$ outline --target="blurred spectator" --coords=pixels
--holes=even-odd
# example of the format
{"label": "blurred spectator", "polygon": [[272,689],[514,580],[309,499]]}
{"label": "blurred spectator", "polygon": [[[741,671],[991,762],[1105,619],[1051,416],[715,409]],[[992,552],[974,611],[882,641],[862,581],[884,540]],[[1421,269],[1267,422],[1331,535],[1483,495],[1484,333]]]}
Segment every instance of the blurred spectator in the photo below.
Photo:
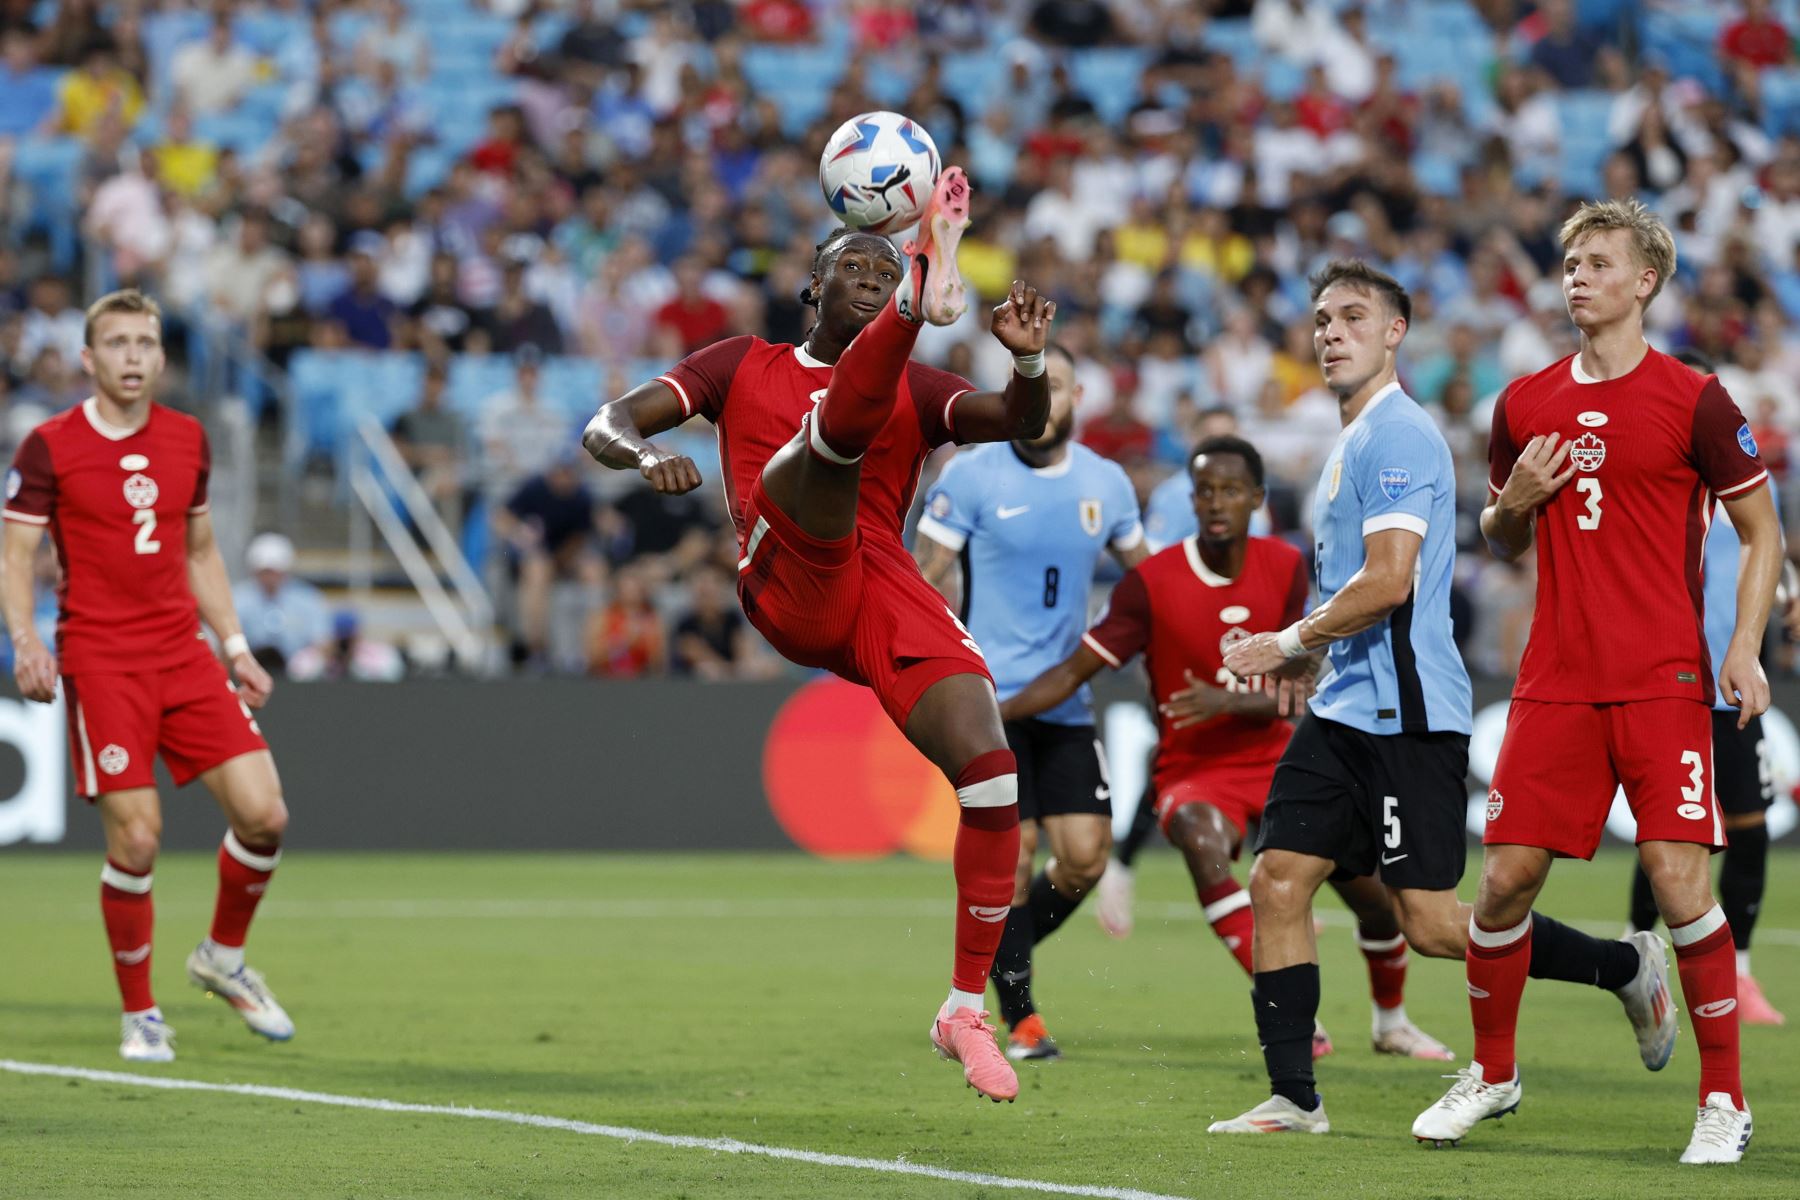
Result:
{"label": "blurred spectator", "polygon": [[486,398],[481,405],[478,430],[482,447],[483,491],[497,502],[511,496],[526,479],[543,473],[577,443],[571,420],[547,405],[539,393],[542,353],[528,345],[514,354],[515,384],[512,390]]}
{"label": "blurred spectator", "polygon": [[397,416],[390,430],[399,451],[450,530],[461,528],[465,492],[470,482],[468,431],[461,416],[446,406],[447,369],[440,360],[428,360],[417,405]]}
{"label": "blurred spectator", "polygon": [[184,197],[197,199],[214,185],[218,169],[219,151],[213,143],[197,138],[194,133],[192,117],[186,108],[178,104],[169,109],[161,140],[150,152],[153,168],[151,172],[157,183]]}
{"label": "blurred spectator", "polygon": [[39,65],[35,40],[29,27],[13,24],[0,31],[0,138],[29,134],[46,125],[57,109],[56,73]]}
{"label": "blurred spectator", "polygon": [[1036,0],[1031,9],[1030,24],[1032,31],[1050,43],[1066,47],[1095,46],[1111,40],[1115,29],[1113,16],[1108,6],[1100,0]]}
{"label": "blurred spectator", "polygon": [[1588,88],[1595,80],[1596,60],[1606,41],[1578,25],[1573,0],[1538,0],[1534,22],[1541,30],[1529,50],[1529,61],[1548,75],[1562,89]]}
{"label": "blurred spectator", "polygon": [[776,43],[798,43],[810,41],[813,36],[813,18],[809,6],[801,0],[745,0],[738,14],[738,24],[745,36],[752,41]]}
{"label": "blurred spectator", "polygon": [[[428,281],[425,292],[411,307],[408,314],[412,323],[411,341],[435,357],[467,351],[485,352],[488,347],[486,334],[479,331],[475,311],[461,301],[457,288],[458,262],[451,253],[437,253],[430,261]],[[479,345],[471,345],[471,335],[475,335]]]}
{"label": "blurred spectator", "polygon": [[1083,427],[1078,440],[1103,457],[1128,465],[1146,461],[1150,458],[1154,440],[1153,431],[1135,415],[1133,389],[1121,387],[1116,391],[1107,411]]}
{"label": "blurred spectator", "polygon": [[65,363],[78,363],[85,343],[85,316],[82,310],[72,305],[70,284],[60,276],[46,274],[33,281],[28,290],[30,306],[24,314],[14,355],[21,362],[34,363],[43,349],[55,349]]}
{"label": "blurred spectator", "polygon": [[363,637],[360,631],[360,620],[355,612],[344,610],[333,615],[329,638],[321,643],[301,649],[287,663],[287,674],[296,681],[349,680],[360,682],[393,682],[403,678],[406,670],[404,660],[397,649],[384,642]]}
{"label": "blurred spectator", "polygon": [[64,77],[59,87],[57,125],[59,131],[81,138],[91,138],[101,126],[104,119],[111,117],[127,130],[135,125],[144,107],[145,98],[137,80],[120,66],[114,43],[104,35],[96,35],[83,54],[79,68]]}
{"label": "blurred spectator", "polygon": [[296,555],[292,542],[280,533],[265,532],[253,538],[246,549],[245,562],[252,576],[234,585],[233,597],[244,633],[257,660],[273,673],[285,673],[288,663],[304,650],[320,648],[331,634],[329,609],[322,594],[310,584],[291,575]]}
{"label": "blurred spectator", "polygon": [[601,584],[601,565],[592,545],[596,516],[595,501],[582,479],[580,459],[564,448],[545,472],[527,479],[494,514],[494,525],[507,549],[516,584],[520,659],[540,666],[550,665],[552,587],[560,581],[572,582],[593,593]]}
{"label": "blurred spectator", "polygon": [[526,261],[520,257],[507,257],[502,266],[500,293],[492,307],[477,316],[478,323],[487,335],[492,353],[510,353],[529,346],[544,354],[557,355],[563,352],[563,336],[554,315],[548,306],[533,299],[526,291]]}
{"label": "blurred spectator", "polygon": [[379,18],[359,40],[354,51],[357,73],[372,77],[377,61],[391,63],[407,81],[422,81],[430,72],[429,41],[417,24],[408,18],[405,5],[399,0],[379,0],[375,7]]}
{"label": "blurred spectator", "polygon": [[673,672],[712,681],[768,677],[775,666],[743,618],[735,599],[735,581],[718,566],[702,565],[689,576],[689,609],[675,625],[671,657]]}
{"label": "blurred spectator", "polygon": [[586,637],[588,673],[596,677],[631,678],[663,673],[667,666],[667,645],[661,618],[652,604],[646,581],[636,568],[626,567],[615,573],[613,597],[589,618]]}
{"label": "blurred spectator", "polygon": [[1719,54],[1730,68],[1747,68],[1753,72],[1787,63],[1793,55],[1792,39],[1782,22],[1772,14],[1770,0],[1742,0],[1742,15],[1722,28],[1718,43]]}
{"label": "blurred spectator", "polygon": [[350,269],[349,283],[330,303],[326,313],[340,325],[353,345],[375,350],[385,350],[394,344],[396,324],[399,314],[397,306],[379,291],[379,257],[384,241],[378,233],[362,232],[352,239],[349,261]]}
{"label": "blurred spectator", "polygon": [[660,351],[669,358],[683,357],[719,339],[727,332],[730,322],[730,311],[703,290],[704,268],[699,260],[690,256],[675,263],[676,295],[655,311],[654,323]]}
{"label": "blurred spectator", "polygon": [[292,310],[299,298],[292,264],[286,252],[270,243],[269,216],[260,209],[250,208],[239,213],[235,235],[220,240],[208,255],[203,281],[214,314],[249,335],[254,345],[266,344],[268,316]]}
{"label": "blurred spectator", "polygon": [[229,5],[222,5],[214,12],[206,38],[191,42],[176,51],[171,62],[170,75],[176,101],[198,117],[231,111],[265,74],[256,56],[247,48],[236,41],[233,33]]}
{"label": "blurred spectator", "polygon": [[15,403],[23,408],[40,410],[48,415],[72,406],[84,398],[89,392],[86,380],[77,367],[79,360],[66,357],[55,345],[46,345],[30,359],[30,370],[17,392]]}

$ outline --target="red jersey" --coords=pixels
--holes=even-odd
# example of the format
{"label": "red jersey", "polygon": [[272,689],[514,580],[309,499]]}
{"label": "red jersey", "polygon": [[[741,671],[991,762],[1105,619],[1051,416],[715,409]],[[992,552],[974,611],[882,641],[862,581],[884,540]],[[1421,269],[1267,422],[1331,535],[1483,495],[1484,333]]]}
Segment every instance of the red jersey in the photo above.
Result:
{"label": "red jersey", "polygon": [[[718,428],[725,497],[742,548],[747,533],[743,516],[745,501],[768,460],[798,433],[803,417],[822,399],[831,378],[832,366],[812,358],[802,347],[771,344],[749,334],[728,339],[690,355],[658,379],[674,390],[684,415],[702,414]],[[901,531],[926,457],[936,447],[954,440],[952,408],[956,399],[974,388],[956,375],[917,363],[909,363],[891,416],[862,461],[858,525],[865,538],[887,543],[905,554]]]}
{"label": "red jersey", "polygon": [[1534,617],[1513,695],[1550,702],[1606,703],[1666,697],[1713,703],[1715,684],[1703,629],[1702,556],[1716,498],[1739,498],[1763,483],[1768,476],[1741,412],[1714,376],[1704,376],[1652,348],[1633,371],[1617,380],[1592,381],[1581,372],[1577,355],[1511,383],[1495,404],[1490,448],[1490,490],[1499,495],[1523,447],[1535,436],[1556,432],[1569,442],[1576,476],[1539,511],[1537,522],[1538,585]]}
{"label": "red jersey", "polygon": [[201,424],[193,418],[152,402],[148,423],[132,432],[105,424],[92,398],[40,424],[21,444],[6,483],[5,520],[49,527],[61,564],[57,650],[61,673],[139,673],[166,668],[202,652],[198,607],[189,582],[186,533],[189,516],[206,511],[211,452]]}
{"label": "red jersey", "polygon": [[[1084,643],[1116,670],[1140,652],[1144,655],[1157,708],[1189,684],[1186,674],[1238,693],[1262,692],[1262,677],[1239,681],[1223,664],[1228,648],[1253,634],[1280,630],[1303,616],[1309,581],[1301,552],[1277,538],[1249,537],[1242,571],[1234,580],[1217,575],[1201,559],[1197,537],[1192,536],[1151,556],[1127,573],[1114,588],[1106,611],[1082,638]],[[1284,748],[1292,730],[1287,721],[1226,714],[1177,730],[1158,712],[1158,770],[1170,759],[1266,758]]]}

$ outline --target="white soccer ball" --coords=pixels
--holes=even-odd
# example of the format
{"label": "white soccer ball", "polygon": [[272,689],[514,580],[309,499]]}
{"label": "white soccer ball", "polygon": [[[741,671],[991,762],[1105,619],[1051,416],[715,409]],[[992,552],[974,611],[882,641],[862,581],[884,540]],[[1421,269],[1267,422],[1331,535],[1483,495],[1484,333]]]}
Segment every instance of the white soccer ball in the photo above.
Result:
{"label": "white soccer ball", "polygon": [[918,223],[940,169],[940,153],[926,130],[908,117],[891,111],[874,111],[857,116],[844,123],[827,142],[819,164],[820,183],[828,204],[846,225],[876,233],[892,233]]}

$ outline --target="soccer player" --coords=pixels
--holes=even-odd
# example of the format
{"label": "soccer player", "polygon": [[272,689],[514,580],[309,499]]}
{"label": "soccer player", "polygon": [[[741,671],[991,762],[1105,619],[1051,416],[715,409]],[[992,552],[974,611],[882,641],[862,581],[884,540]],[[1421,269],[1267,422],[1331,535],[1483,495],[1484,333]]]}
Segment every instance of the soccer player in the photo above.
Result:
{"label": "soccer player", "polygon": [[[219,887],[210,933],[186,960],[191,981],[232,1004],[252,1031],[277,1042],[292,1037],[295,1028],[258,973],[243,962],[246,931],[280,857],[287,812],[272,757],[251,711],[267,702],[272,685],[241,631],[208,510],[209,447],[201,423],[152,399],[164,361],[158,305],[134,289],[104,295],[87,310],[82,364],[96,386],[93,397],[36,427],[21,444],[7,480],[0,565],[0,605],[15,648],[15,678],[24,698],[49,704],[61,678],[77,792],[100,810],[106,841],[100,904],[123,1003],[120,1055],[129,1060],[165,1062],[174,1059],[173,1035],[151,990],[152,877],[162,824],[152,762],[159,752],[178,786],[198,777],[222,806],[229,826],[218,855]],[[47,529],[63,567],[55,652],[32,631],[32,558]],[[234,684],[203,638],[201,620],[220,638]]]}
{"label": "soccer player", "polygon": [[[1310,1042],[1319,1002],[1319,973],[1310,898],[1327,878],[1377,874],[1391,891],[1406,942],[1422,955],[1461,958],[1467,945],[1468,911],[1454,893],[1463,871],[1470,684],[1453,639],[1448,603],[1454,556],[1455,496],[1452,456],[1435,423],[1397,384],[1396,358],[1411,316],[1410,298],[1395,280],[1357,260],[1329,262],[1311,281],[1315,350],[1326,385],[1338,396],[1343,429],[1316,488],[1312,518],[1321,604],[1277,633],[1259,632],[1234,642],[1223,663],[1241,681],[1263,677],[1267,686],[1303,682],[1315,665],[1308,651],[1327,647],[1327,669],[1275,770],[1258,836],[1250,889],[1254,916],[1254,1011],[1273,1095],[1241,1116],[1209,1126],[1216,1133],[1327,1132],[1330,1124],[1315,1087]],[[1635,1026],[1656,1028],[1656,975],[1631,943],[1600,941],[1539,915],[1534,974],[1615,988]]]}
{"label": "soccer player", "polygon": [[659,493],[683,494],[701,483],[693,461],[656,448],[646,439],[701,413],[719,428],[728,506],[740,539],[739,596],[748,620],[788,659],[870,686],[897,728],[952,781],[962,808],[952,861],[957,893],[952,987],[929,1030],[938,1053],[961,1063],[967,1083],[995,1101],[1017,1097],[1017,1077],[983,1018],[987,978],[1010,907],[1019,842],[1016,765],[1001,724],[990,675],[978,645],[919,571],[902,542],[902,522],[926,454],[945,442],[1007,441],[1040,435],[1050,409],[1043,350],[1056,306],[1020,282],[993,312],[989,329],[1015,357],[1015,370],[1004,392],[976,392],[966,381],[908,359],[922,323],[949,324],[967,307],[954,255],[968,215],[967,179],[953,166],[939,176],[921,222],[919,239],[899,255],[883,237],[840,228],[819,244],[804,299],[819,310],[804,346],[772,345],[746,335],[708,347],[601,408],[584,433],[584,445],[604,465],[640,472]]}
{"label": "soccer player", "polygon": [[[1495,405],[1490,448],[1490,500],[1480,524],[1494,555],[1511,561],[1538,545],[1538,602],[1487,804],[1486,851],[1466,962],[1475,1037],[1474,1060],[1445,1096],[1416,1119],[1413,1133],[1422,1139],[1455,1141],[1482,1119],[1516,1108],[1522,1090],[1514,1054],[1518,1010],[1535,936],[1531,907],[1555,856],[1592,857],[1616,788],[1622,785],[1636,818],[1639,856],[1671,934],[1701,1062],[1698,1115],[1682,1163],[1736,1163],[1753,1133],[1740,1079],[1737,980],[1731,930],[1710,889],[1709,854],[1726,842],[1713,776],[1711,706],[1716,693],[1738,708],[1740,731],[1769,706],[1769,690],[1758,656],[1780,569],[1781,533],[1755,441],[1735,404],[1719,384],[1647,345],[1642,315],[1676,267],[1675,242],[1662,222],[1635,199],[1583,204],[1561,229],[1564,296],[1581,341],[1578,353],[1510,384]],[[1734,631],[1721,664],[1712,663],[1704,633],[1701,556],[1716,497],[1742,540]],[[1646,1065],[1658,1070],[1672,1048],[1675,1014],[1670,1004],[1667,1036],[1644,1047]],[[1632,938],[1665,975],[1664,943],[1643,931]]]}
{"label": "soccer player", "polygon": [[[916,555],[925,578],[954,601],[959,563],[961,617],[985,655],[1003,700],[1080,643],[1096,566],[1107,549],[1128,569],[1146,556],[1135,490],[1121,467],[1071,440],[1079,390],[1068,351],[1049,345],[1045,368],[1052,404],[1042,436],[980,446],[955,457],[940,475],[921,514]],[[1029,719],[1006,722],[1006,737],[1019,765],[1021,845],[1013,898],[992,972],[1003,1019],[1010,1029],[1006,1054],[1013,1059],[1054,1059],[1061,1055],[1032,1002],[1033,947],[1060,927],[1087,895],[1105,867],[1111,840],[1110,789],[1091,711],[1091,696],[1084,691]],[[1030,871],[1040,839],[1049,841],[1050,859],[1035,878]]]}
{"label": "soccer player", "polygon": [[[1751,937],[1765,889],[1769,839],[1765,813],[1773,802],[1774,788],[1761,715],[1740,730],[1736,708],[1721,695],[1715,697],[1711,719],[1715,785],[1728,845],[1720,857],[1719,902],[1731,931],[1736,954],[1739,1020],[1744,1024],[1782,1025],[1786,1018],[1767,1001],[1750,970]],[[1717,524],[1719,508],[1715,505],[1703,557],[1704,625],[1709,659],[1724,662],[1735,622],[1734,603],[1741,543],[1731,523]],[[1650,880],[1640,863],[1634,870],[1628,933],[1653,929],[1659,916]],[[1706,377],[1714,372],[1700,355],[1685,350],[1675,357]],[[1777,606],[1792,605],[1792,592],[1782,589]],[[1771,500],[1779,513],[1779,492],[1770,478]]]}
{"label": "soccer player", "polygon": [[[1264,466],[1253,445],[1229,435],[1201,441],[1189,462],[1197,532],[1129,571],[1114,590],[1106,611],[1070,654],[1001,704],[1002,716],[1010,722],[1063,706],[1101,667],[1121,668],[1141,652],[1145,657],[1158,710],[1159,741],[1152,772],[1154,810],[1165,835],[1184,856],[1206,920],[1247,974],[1252,972],[1253,919],[1250,898],[1230,872],[1250,822],[1260,818],[1274,769],[1293,732],[1259,679],[1241,680],[1224,666],[1225,650],[1253,633],[1286,627],[1303,614],[1309,585],[1300,551],[1277,539],[1249,536],[1251,518],[1264,502]],[[1386,889],[1364,877],[1336,885],[1359,919],[1359,941],[1368,957],[1375,1002],[1373,1038],[1376,1051],[1444,1061],[1455,1056],[1408,1020],[1403,1001],[1407,952]],[[1314,1056],[1329,1052],[1329,1040],[1316,1030]]]}

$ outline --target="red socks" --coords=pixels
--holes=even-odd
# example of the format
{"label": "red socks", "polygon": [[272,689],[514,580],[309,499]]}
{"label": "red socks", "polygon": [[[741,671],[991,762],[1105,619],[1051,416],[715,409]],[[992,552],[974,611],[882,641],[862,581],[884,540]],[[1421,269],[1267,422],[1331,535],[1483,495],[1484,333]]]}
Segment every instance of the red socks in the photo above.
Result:
{"label": "red socks", "polygon": [[1402,1006],[1404,998],[1404,986],[1408,964],[1406,939],[1402,933],[1388,939],[1373,940],[1362,937],[1359,933],[1357,941],[1367,963],[1373,1004],[1382,1009],[1392,1009]]}
{"label": "red socks", "polygon": [[150,984],[150,963],[153,922],[152,873],[132,873],[107,859],[102,871],[101,906],[124,1012],[141,1012],[155,1007]]}
{"label": "red socks", "polygon": [[1016,760],[1010,750],[995,750],[979,756],[962,769],[953,782],[961,805],[961,819],[952,855],[957,894],[953,988],[980,996],[984,991],[1011,905],[1020,841],[1017,802]]}
{"label": "red socks", "polygon": [[241,947],[244,943],[248,927],[280,857],[279,846],[247,846],[228,830],[218,854],[219,886],[210,936],[213,943],[228,947]]}
{"label": "red socks", "polygon": [[1681,984],[1701,1062],[1699,1093],[1701,1106],[1713,1091],[1728,1094],[1740,1111],[1744,1108],[1740,1070],[1740,1036],[1735,952],[1730,928],[1721,908],[1716,904],[1696,920],[1671,929]]}
{"label": "red socks", "polygon": [[1486,929],[1472,917],[1465,964],[1475,1042],[1473,1058],[1482,1068],[1482,1078],[1489,1083],[1511,1082],[1516,1072],[1515,1048],[1518,1011],[1529,968],[1532,921],[1529,912],[1523,921],[1509,929]]}
{"label": "red socks", "polygon": [[1220,883],[1201,890],[1199,896],[1205,918],[1221,941],[1247,974],[1253,974],[1252,951],[1254,920],[1250,896],[1235,880],[1229,878]]}
{"label": "red socks", "polygon": [[844,465],[857,461],[867,451],[889,419],[920,326],[902,319],[891,301],[840,355],[824,398],[815,409],[809,427],[809,443],[814,453],[828,461]]}

